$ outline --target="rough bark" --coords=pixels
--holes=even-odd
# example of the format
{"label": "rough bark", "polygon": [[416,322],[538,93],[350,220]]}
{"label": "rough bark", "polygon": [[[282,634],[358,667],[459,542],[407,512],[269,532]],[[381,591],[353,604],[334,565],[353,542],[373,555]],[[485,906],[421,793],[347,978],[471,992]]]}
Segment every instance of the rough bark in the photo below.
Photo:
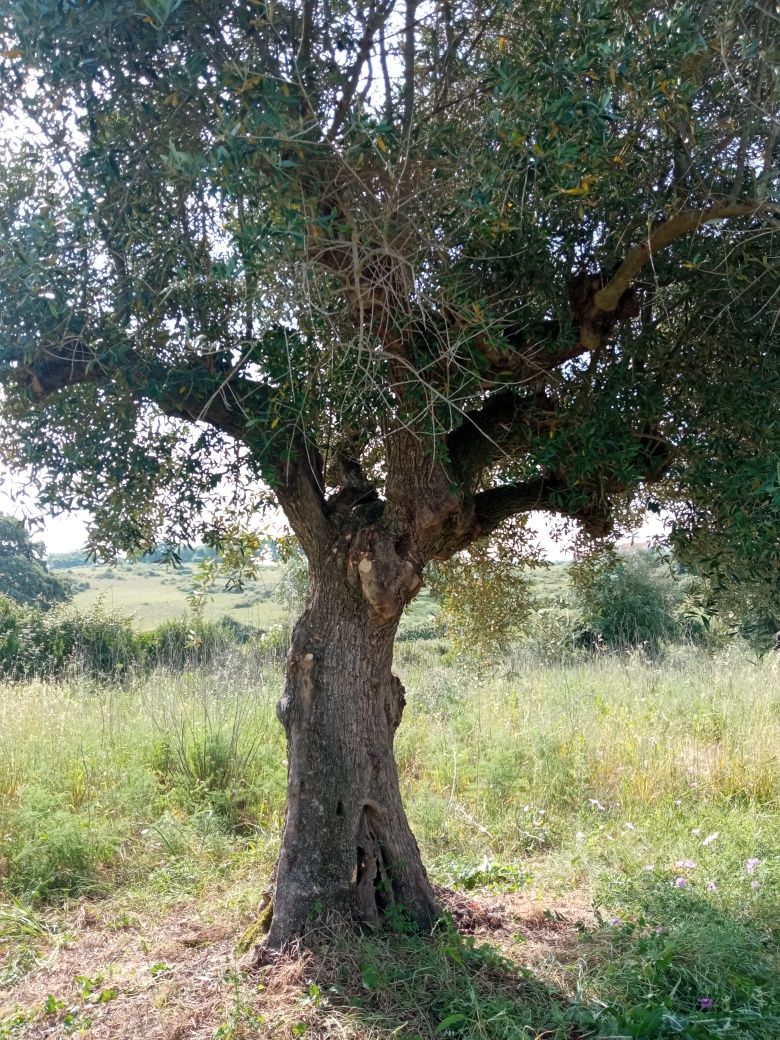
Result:
{"label": "rough bark", "polygon": [[402,805],[392,743],[404,708],[404,689],[391,670],[393,641],[403,605],[400,597],[392,611],[384,599],[377,610],[363,589],[369,556],[348,562],[349,550],[311,565],[311,588],[308,606],[295,628],[288,656],[286,686],[277,710],[288,740],[288,804],[267,946],[277,950],[305,932],[310,921],[336,913],[373,928],[392,904],[423,926],[430,926],[437,912],[435,898]]}

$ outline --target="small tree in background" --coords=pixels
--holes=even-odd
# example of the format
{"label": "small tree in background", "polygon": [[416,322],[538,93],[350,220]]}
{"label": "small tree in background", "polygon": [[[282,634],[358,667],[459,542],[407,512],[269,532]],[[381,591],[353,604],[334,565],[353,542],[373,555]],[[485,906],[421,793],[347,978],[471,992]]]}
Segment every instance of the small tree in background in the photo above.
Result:
{"label": "small tree in background", "polygon": [[44,610],[49,609],[56,604],[65,602],[73,596],[71,583],[48,572],[46,564],[46,552],[44,544],[33,542],[24,524],[10,516],[0,515],[0,594],[20,604],[34,606]]}

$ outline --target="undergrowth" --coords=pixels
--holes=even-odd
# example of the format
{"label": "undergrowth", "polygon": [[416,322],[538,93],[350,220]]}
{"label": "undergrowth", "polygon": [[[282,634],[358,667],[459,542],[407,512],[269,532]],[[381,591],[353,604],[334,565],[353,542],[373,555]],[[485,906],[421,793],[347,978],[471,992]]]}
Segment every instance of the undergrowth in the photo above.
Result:
{"label": "undergrowth", "polygon": [[[498,669],[466,665],[442,641],[405,641],[398,646],[397,665],[406,683],[409,703],[396,745],[407,807],[434,880],[490,902],[519,900],[550,915],[536,942],[522,926],[493,942],[464,939],[445,927],[430,942],[408,930],[400,917],[385,936],[341,940],[313,956],[279,1030],[252,989],[245,1013],[225,1017],[221,1037],[330,1035],[428,1037],[601,1037],[771,1040],[780,1034],[780,675],[778,660],[673,649],[661,663],[638,654],[550,667],[519,657]],[[41,950],[52,944],[76,901],[96,901],[116,914],[157,913],[186,904],[207,906],[238,877],[249,878],[256,898],[271,870],[283,819],[285,748],[273,708],[282,683],[278,656],[246,648],[202,668],[125,678],[121,683],[25,681],[0,687],[0,980],[9,987],[34,968]],[[566,942],[555,940],[558,913],[566,920]],[[322,1015],[333,1015],[341,1025],[322,1025]],[[0,1037],[24,1034],[5,1024]]]}

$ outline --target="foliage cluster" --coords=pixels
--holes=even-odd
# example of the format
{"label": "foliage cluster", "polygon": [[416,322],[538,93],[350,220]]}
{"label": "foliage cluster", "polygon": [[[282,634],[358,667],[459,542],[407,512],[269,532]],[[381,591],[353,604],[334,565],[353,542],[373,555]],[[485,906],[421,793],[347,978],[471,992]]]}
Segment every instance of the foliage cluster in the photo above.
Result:
{"label": "foliage cluster", "polygon": [[716,621],[711,631],[709,618],[696,612],[701,583],[679,571],[669,556],[647,551],[615,552],[604,548],[571,565],[558,565],[559,579],[548,584],[555,590],[551,595],[540,577],[546,570],[528,571],[504,546],[471,550],[431,569],[429,590],[442,607],[436,621],[464,654],[499,658],[511,648],[523,647],[546,658],[564,658],[580,651],[628,651],[639,648],[657,655],[665,644],[710,642],[724,626]]}
{"label": "foliage cluster", "polygon": [[703,633],[685,612],[690,600],[692,580],[676,572],[671,559],[648,552],[632,552],[620,555],[610,553],[585,561],[570,569],[574,602],[582,627],[575,637],[580,644],[588,646],[596,645],[618,650],[641,647],[651,653],[658,653],[664,643],[693,641]]}
{"label": "foliage cluster", "polygon": [[506,653],[509,647],[522,633],[535,606],[535,597],[527,568],[541,563],[538,553],[528,538],[523,523],[514,523],[497,544],[479,542],[445,562],[433,564],[428,568],[428,586],[441,607],[441,619],[449,637],[462,651],[484,656]]}
{"label": "foliage cluster", "polygon": [[445,559],[535,508],[548,510],[603,536],[647,507],[670,509],[678,551],[706,568],[715,596],[736,579],[759,587],[768,606],[776,599],[778,482],[777,400],[778,44],[771,4],[692,0],[666,7],[635,0],[479,5],[470,0],[410,7],[408,19],[382,0],[331,7],[294,0],[273,5],[152,3],[106,0],[83,9],[25,0],[2,22],[0,90],[4,120],[20,132],[0,175],[0,270],[6,290],[0,302],[3,455],[10,465],[32,467],[50,504],[91,508],[95,551],[148,550],[161,540],[179,546],[220,525],[207,505],[230,502],[231,521],[264,507],[257,477],[271,487],[310,554],[340,533],[405,522],[422,562]]}
{"label": "foliage cluster", "polygon": [[23,523],[10,516],[0,514],[0,596],[6,596],[21,604],[34,605],[44,610],[70,599],[73,591],[69,582],[50,573],[46,565],[46,552],[44,544],[33,542]]}
{"label": "foliage cluster", "polygon": [[12,680],[35,677],[62,678],[74,672],[94,677],[107,677],[134,670],[146,671],[161,666],[183,669],[208,662],[230,647],[241,645],[252,638],[253,630],[227,616],[216,623],[197,618],[185,618],[167,621],[150,631],[135,632],[131,619],[105,611],[100,604],[85,614],[70,610],[59,610],[46,614],[33,607],[20,606],[0,595],[0,676]]}

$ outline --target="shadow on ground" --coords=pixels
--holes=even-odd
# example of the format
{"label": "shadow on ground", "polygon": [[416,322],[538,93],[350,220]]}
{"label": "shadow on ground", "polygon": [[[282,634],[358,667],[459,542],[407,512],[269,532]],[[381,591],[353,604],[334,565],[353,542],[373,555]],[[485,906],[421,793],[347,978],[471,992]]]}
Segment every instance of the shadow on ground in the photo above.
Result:
{"label": "shadow on ground", "polygon": [[[521,893],[446,896],[451,916],[431,937],[415,935],[400,913],[380,937],[323,930],[308,948],[252,971],[235,950],[247,917],[217,920],[183,911],[164,916],[105,915],[99,904],[82,904],[78,915],[36,935],[27,928],[27,945],[7,942],[0,969],[10,982],[0,994],[0,1039],[27,1040],[83,1035],[96,1040],[234,1040],[306,1038],[310,1040],[442,1040],[583,1040],[590,1037],[617,1040],[716,1040],[769,1040],[780,1035],[780,1010],[773,931],[730,918],[693,893],[650,886],[634,895],[641,912],[631,920],[606,919],[583,902],[544,902]],[[30,955],[14,976],[9,967],[22,948]]]}

